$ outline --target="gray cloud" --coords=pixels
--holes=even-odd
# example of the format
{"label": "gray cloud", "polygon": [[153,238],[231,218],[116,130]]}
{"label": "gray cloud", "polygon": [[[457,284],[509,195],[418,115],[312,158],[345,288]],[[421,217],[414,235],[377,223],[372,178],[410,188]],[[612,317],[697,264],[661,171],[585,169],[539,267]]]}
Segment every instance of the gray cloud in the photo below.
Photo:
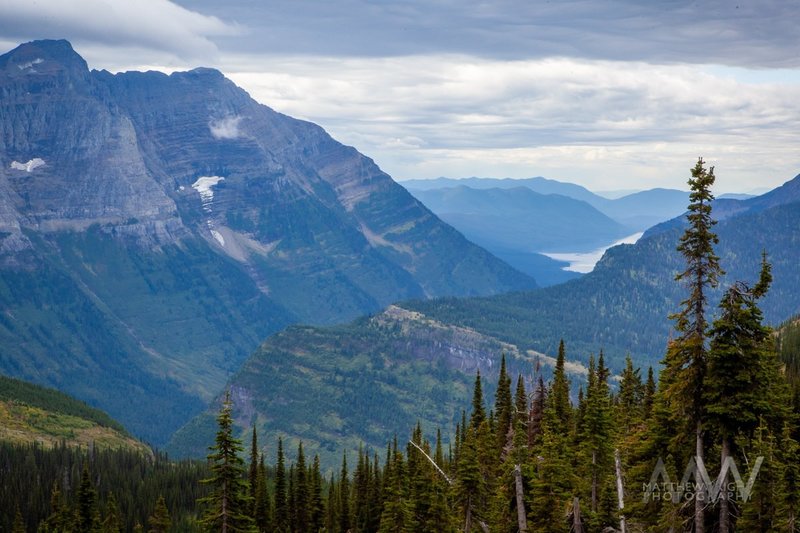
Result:
{"label": "gray cloud", "polygon": [[219,40],[228,49],[274,54],[299,54],[337,56],[389,56],[452,53],[502,59],[521,59],[560,56],[581,58],[734,65],[750,67],[800,67],[800,35],[795,28],[800,16],[800,3],[795,0],[662,0],[656,1],[626,0],[587,0],[541,1],[503,0],[491,2],[464,0],[386,2],[371,0],[278,0],[262,3],[245,0],[178,0],[189,6],[250,28],[245,39],[223,38]]}

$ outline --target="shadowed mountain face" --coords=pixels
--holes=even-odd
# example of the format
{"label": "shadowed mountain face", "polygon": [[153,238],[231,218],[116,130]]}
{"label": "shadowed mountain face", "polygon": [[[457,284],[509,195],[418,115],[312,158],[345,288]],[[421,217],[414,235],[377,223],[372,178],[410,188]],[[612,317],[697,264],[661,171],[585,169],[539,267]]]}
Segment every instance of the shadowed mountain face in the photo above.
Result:
{"label": "shadowed mountain face", "polygon": [[92,72],[66,41],[35,41],[0,56],[0,336],[0,371],[61,388],[102,408],[157,445],[211,397],[261,339],[293,322],[333,323],[371,312],[399,299],[452,295],[484,295],[536,286],[532,280],[470,242],[421,205],[368,158],[336,142],[318,126],[279,114],[255,101],[215,70],[201,69],[176,74]]}

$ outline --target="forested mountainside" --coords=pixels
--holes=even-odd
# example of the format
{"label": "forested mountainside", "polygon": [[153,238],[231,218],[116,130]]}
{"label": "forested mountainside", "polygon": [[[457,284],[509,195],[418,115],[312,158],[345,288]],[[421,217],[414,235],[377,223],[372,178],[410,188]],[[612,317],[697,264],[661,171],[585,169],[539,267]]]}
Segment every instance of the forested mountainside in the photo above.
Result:
{"label": "forested mountainside", "polygon": [[256,102],[216,70],[200,69],[172,74],[92,71],[67,41],[33,41],[0,56],[0,347],[1,372],[58,388],[108,411],[138,436],[158,445],[206,404],[262,339],[293,322],[335,323],[378,310],[397,300],[448,295],[479,295],[535,287],[534,281],[470,242],[431,213],[364,155],[335,141],[318,126],[282,115]]}
{"label": "forested mountainside", "polygon": [[[271,436],[279,434],[306,441],[310,449],[333,452],[360,440],[372,444],[397,432],[397,427],[417,418],[452,428],[458,414],[457,403],[467,400],[467,382],[475,368],[494,380],[503,351],[509,355],[509,366],[529,377],[539,365],[548,375],[561,338],[566,342],[568,357],[576,374],[585,373],[590,356],[604,352],[606,364],[615,372],[621,371],[628,353],[641,368],[655,367],[663,358],[673,325],[668,316],[678,309],[687,289],[673,280],[684,264],[676,249],[684,224],[677,223],[636,243],[610,248],[594,272],[574,281],[543,289],[484,298],[450,298],[400,303],[377,315],[342,326],[292,328],[267,340],[230,381],[241,431],[253,423]],[[753,283],[758,278],[762,251],[766,251],[775,281],[762,303],[767,322],[777,324],[797,313],[800,299],[800,274],[796,267],[800,259],[800,204],[792,194],[784,195],[785,202],[764,209],[759,203],[721,221],[715,228],[720,240],[716,249],[725,273],[718,289],[708,293],[712,303],[737,279]],[[178,454],[196,454],[213,431],[212,415],[218,404],[176,433],[168,447]],[[293,413],[294,408],[316,413],[313,420],[331,421],[309,424]],[[318,388],[323,391],[317,399],[305,400],[300,396]],[[719,312],[711,305],[710,319]],[[420,403],[420,396],[436,400]]]}

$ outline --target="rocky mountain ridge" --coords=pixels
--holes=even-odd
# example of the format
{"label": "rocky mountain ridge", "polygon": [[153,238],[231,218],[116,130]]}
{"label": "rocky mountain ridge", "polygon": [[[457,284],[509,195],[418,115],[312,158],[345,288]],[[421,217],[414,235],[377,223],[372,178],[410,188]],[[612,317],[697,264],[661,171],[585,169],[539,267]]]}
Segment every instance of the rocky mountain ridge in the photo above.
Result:
{"label": "rocky mountain ridge", "polygon": [[217,392],[228,376],[265,337],[294,322],[332,324],[372,312],[400,299],[487,294],[533,287],[535,282],[470,242],[419,203],[366,156],[335,141],[319,126],[283,115],[257,102],[216,70],[203,68],[177,73],[92,71],[67,41],[33,41],[0,56],[0,347],[0,371],[59,388],[107,410],[138,434],[158,444]]}

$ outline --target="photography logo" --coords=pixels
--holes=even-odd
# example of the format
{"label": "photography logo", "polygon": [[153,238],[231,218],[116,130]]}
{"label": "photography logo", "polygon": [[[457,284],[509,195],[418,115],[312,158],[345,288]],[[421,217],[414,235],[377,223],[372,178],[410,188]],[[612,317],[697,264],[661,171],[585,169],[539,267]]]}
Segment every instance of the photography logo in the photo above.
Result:
{"label": "photography logo", "polygon": [[712,481],[702,459],[698,457],[693,457],[688,464],[680,482],[672,482],[662,459],[659,458],[648,483],[643,483],[643,502],[656,501],[671,502],[677,504],[683,501],[692,500],[696,498],[714,503],[721,498],[746,502],[750,497],[755,481],[764,459],[763,456],[758,456],[745,483],[733,458],[729,456],[722,465],[719,474],[716,479]]}

